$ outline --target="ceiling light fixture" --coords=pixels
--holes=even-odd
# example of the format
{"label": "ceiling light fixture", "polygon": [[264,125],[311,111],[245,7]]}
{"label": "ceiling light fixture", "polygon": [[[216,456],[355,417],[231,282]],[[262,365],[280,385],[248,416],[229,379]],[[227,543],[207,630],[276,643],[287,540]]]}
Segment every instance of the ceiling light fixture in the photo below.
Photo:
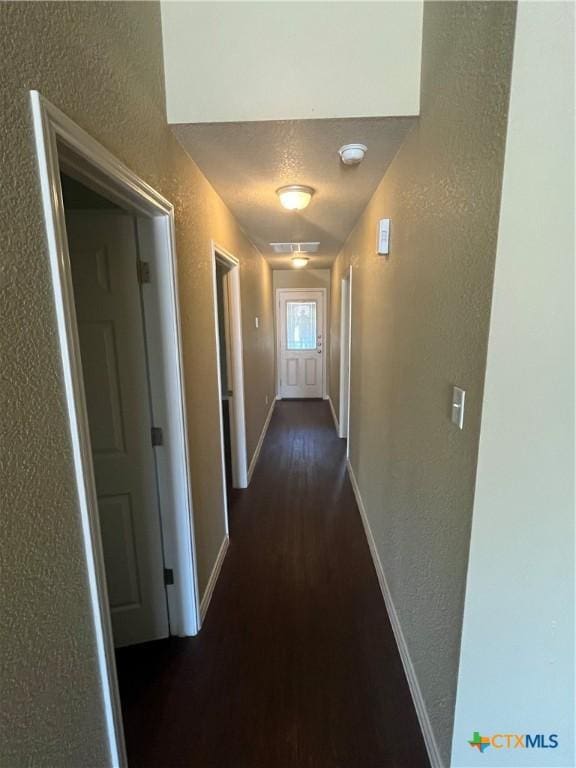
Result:
{"label": "ceiling light fixture", "polygon": [[302,268],[306,266],[310,258],[300,255],[291,257],[292,266],[296,268]]}
{"label": "ceiling light fixture", "polygon": [[311,187],[300,185],[289,185],[277,189],[276,192],[280,200],[281,205],[288,210],[297,211],[305,209],[309,204],[313,195],[315,190]]}

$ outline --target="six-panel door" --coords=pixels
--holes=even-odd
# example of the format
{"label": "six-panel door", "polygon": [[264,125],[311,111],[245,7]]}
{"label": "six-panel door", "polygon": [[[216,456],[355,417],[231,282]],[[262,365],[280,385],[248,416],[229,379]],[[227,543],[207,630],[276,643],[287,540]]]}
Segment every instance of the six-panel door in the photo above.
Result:
{"label": "six-panel door", "polygon": [[121,213],[69,211],[67,215],[67,226],[81,354],[98,500],[100,522],[115,645],[127,645],[168,636],[169,631],[155,462],[151,440],[151,418],[145,340],[140,291],[137,275],[137,253],[134,218]]}

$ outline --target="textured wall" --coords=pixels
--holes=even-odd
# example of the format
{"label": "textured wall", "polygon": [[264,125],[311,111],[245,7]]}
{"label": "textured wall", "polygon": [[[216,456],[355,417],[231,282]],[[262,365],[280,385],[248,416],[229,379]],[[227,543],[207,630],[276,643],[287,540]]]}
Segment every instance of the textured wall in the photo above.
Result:
{"label": "textured wall", "polygon": [[[266,414],[265,395],[274,393],[271,276],[268,266],[242,235],[226,208],[166,127],[159,6],[155,3],[0,3],[0,45],[3,62],[0,82],[1,248],[0,257],[0,359],[1,518],[0,531],[2,618],[1,628],[3,716],[0,755],[1,765],[104,766],[107,760],[103,721],[57,341],[51,284],[31,127],[28,90],[35,87],[175,204],[187,399],[201,588],[205,585],[224,533],[218,430],[217,373],[209,239],[213,237],[241,259],[248,430],[248,447],[253,449]],[[257,313],[263,321],[258,332],[250,328],[250,316]]]}
{"label": "textured wall", "polygon": [[497,254],[466,594],[453,747],[453,766],[465,767],[474,762],[468,742],[473,728],[489,736],[500,732],[558,734],[558,749],[488,749],[481,759],[486,766],[575,766],[574,631],[574,375],[575,211],[574,168],[575,142],[574,109],[574,4],[521,2],[518,7]]}
{"label": "textured wall", "polygon": [[[337,260],[332,279],[331,399],[338,406],[340,279],[349,263],[353,268],[351,391],[351,460],[441,754],[449,762],[462,617],[497,230],[514,25],[515,3],[441,3],[429,2],[424,9],[421,118],[404,143]],[[467,390],[466,424],[462,433],[449,420],[451,385],[458,384]],[[391,217],[391,253],[386,259],[375,254],[377,219]]]}
{"label": "textured wall", "polygon": [[274,290],[281,288],[326,288],[328,298],[330,289],[331,273],[329,269],[315,269],[305,268],[303,269],[275,269],[272,271],[273,277],[273,284]]}

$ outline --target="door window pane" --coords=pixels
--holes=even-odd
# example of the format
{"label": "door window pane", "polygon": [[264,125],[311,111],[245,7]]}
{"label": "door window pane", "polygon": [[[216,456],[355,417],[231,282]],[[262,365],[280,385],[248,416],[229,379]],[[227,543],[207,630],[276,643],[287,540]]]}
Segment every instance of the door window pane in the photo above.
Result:
{"label": "door window pane", "polygon": [[311,350],[316,348],[316,301],[286,301],[287,350]]}

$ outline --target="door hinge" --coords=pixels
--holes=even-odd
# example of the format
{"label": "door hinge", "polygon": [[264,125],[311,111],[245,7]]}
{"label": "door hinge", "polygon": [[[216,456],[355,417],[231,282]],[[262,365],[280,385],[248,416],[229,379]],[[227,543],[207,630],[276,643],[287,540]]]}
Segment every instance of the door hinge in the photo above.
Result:
{"label": "door hinge", "polygon": [[166,586],[175,584],[174,583],[174,576],[173,569],[164,568],[164,583]]}
{"label": "door hinge", "polygon": [[138,280],[140,284],[145,284],[151,282],[151,277],[150,266],[149,262],[138,259],[137,262],[137,270]]}
{"label": "door hinge", "polygon": [[162,428],[158,427],[151,427],[151,438],[152,446],[163,446],[163,432]]}

